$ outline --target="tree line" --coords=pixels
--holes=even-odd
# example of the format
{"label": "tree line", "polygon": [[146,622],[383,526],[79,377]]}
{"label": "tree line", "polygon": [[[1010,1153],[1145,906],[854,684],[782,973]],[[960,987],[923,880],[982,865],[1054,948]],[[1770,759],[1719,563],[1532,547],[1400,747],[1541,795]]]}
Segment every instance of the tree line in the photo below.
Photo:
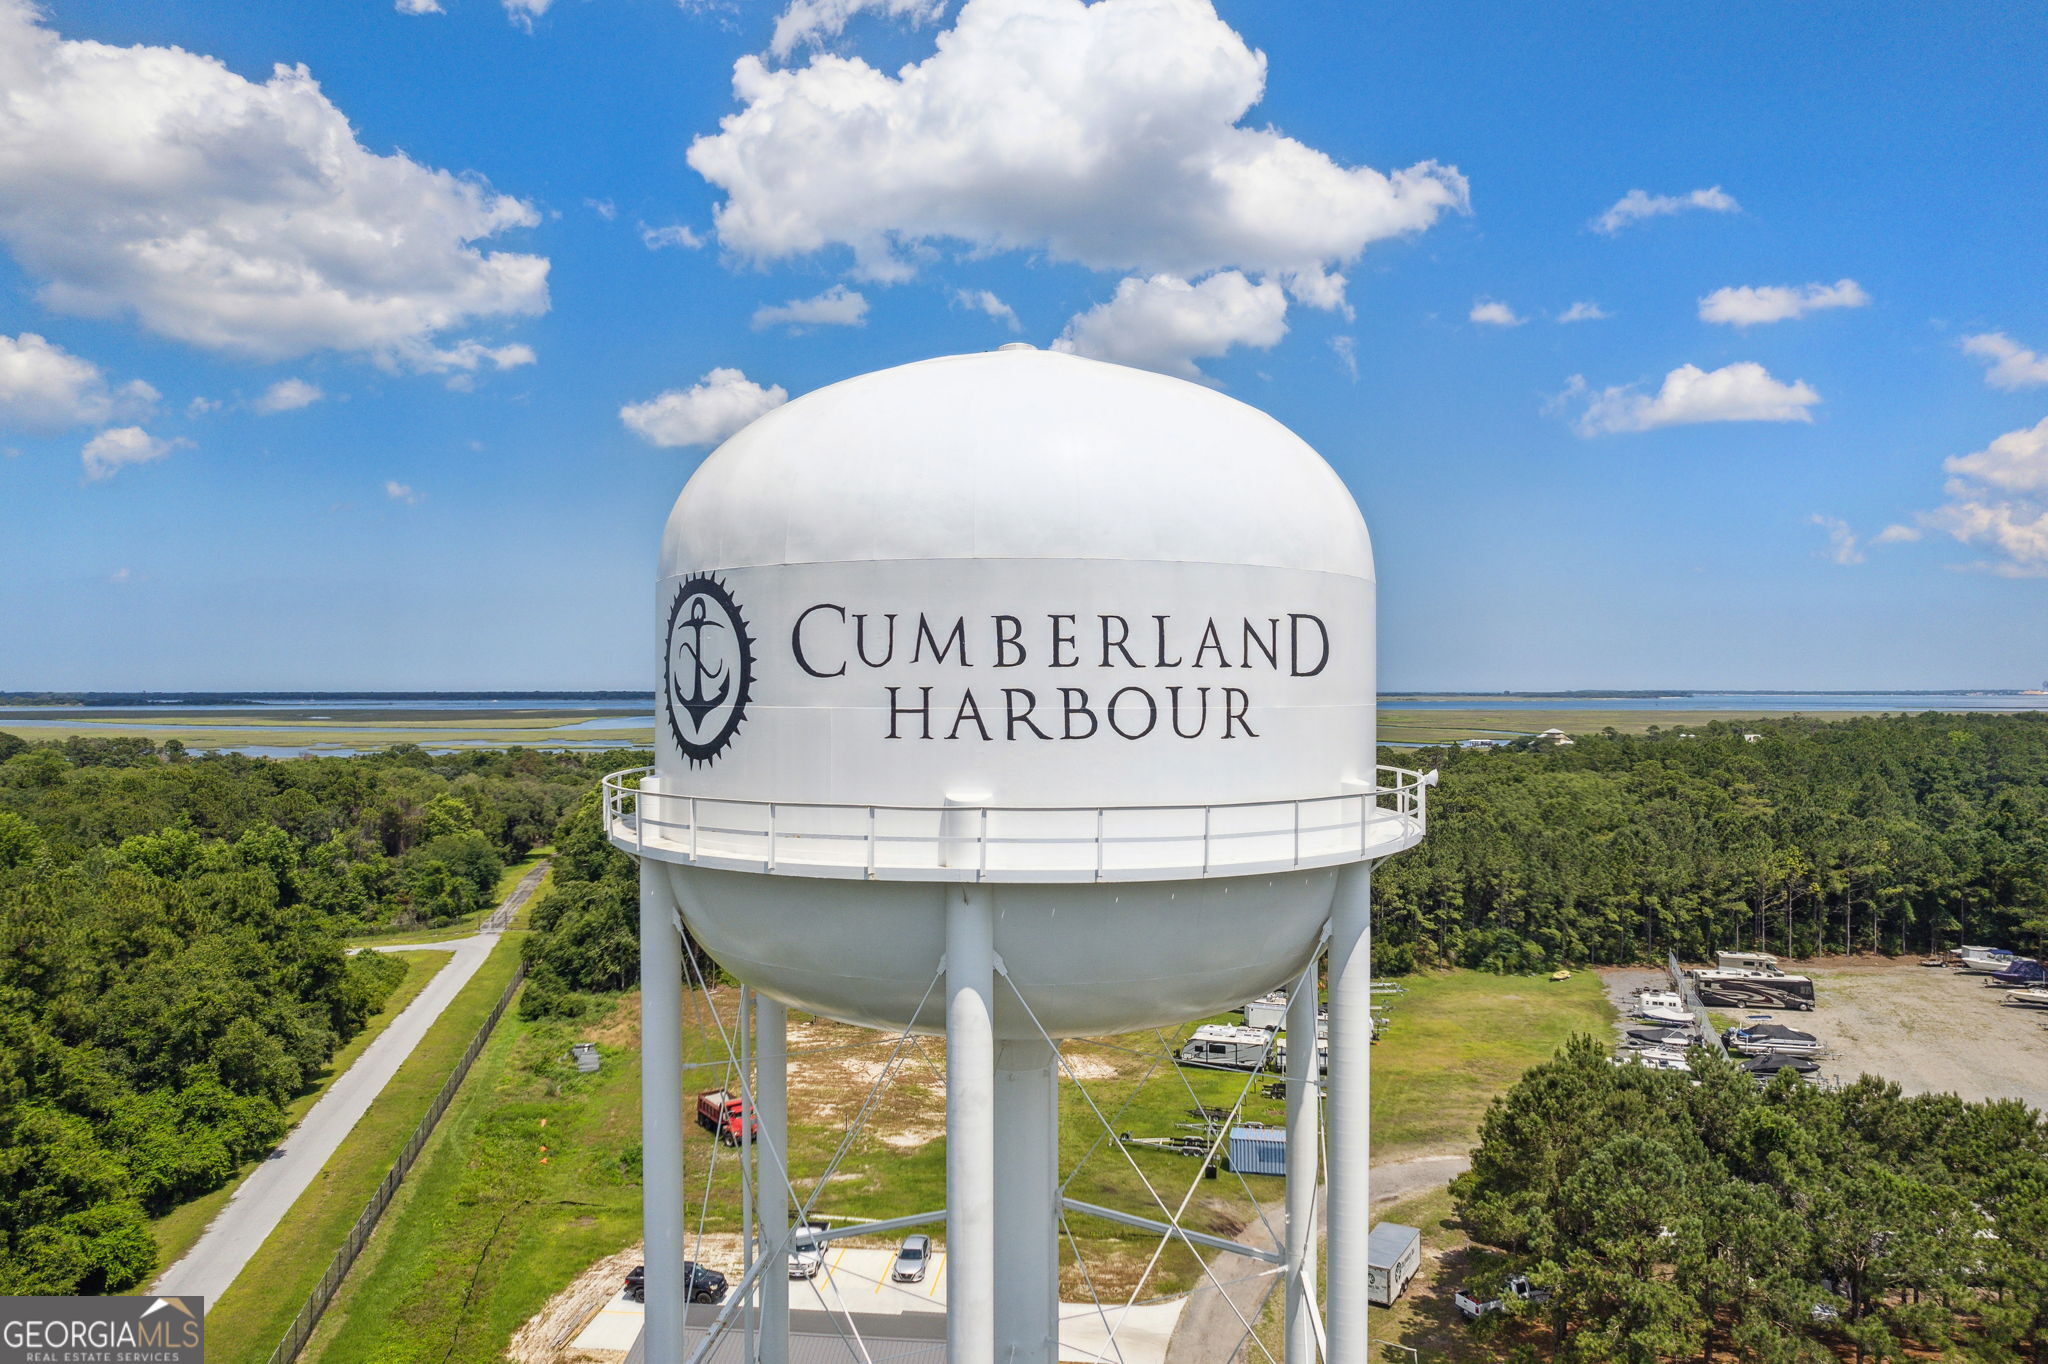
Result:
{"label": "tree line", "polygon": [[1442,783],[1430,796],[1430,834],[1420,845],[1380,864],[1375,875],[1376,964],[1385,975],[1431,963],[1506,971],[1657,959],[1668,949],[1689,960],[1709,959],[1716,949],[1751,948],[1802,956],[1851,951],[1918,952],[1969,941],[2031,949],[2048,946],[2048,714],[1933,714],[1710,724],[1692,729],[1580,736],[1570,747],[1527,739],[1503,750],[1388,750],[1383,761],[1441,768]]}
{"label": "tree line", "polygon": [[1787,1070],[1765,1089],[1723,1058],[1695,1049],[1691,1076],[1612,1064],[1601,1041],[1583,1035],[1527,1074],[1488,1111],[1470,1171],[1451,1185],[1458,1214],[1477,1242],[1497,1253],[1476,1255],[1471,1288],[1490,1296],[1514,1273],[1549,1295],[1480,1319],[1480,1331],[1519,1345],[1518,1354],[1578,1364],[1649,1364],[1729,1355],[1758,1364],[1823,1364],[1935,1357],[1992,1364],[2048,1364],[2048,1122],[2018,1101],[1964,1102],[1951,1095],[1903,1096],[1897,1085],[1868,1076],[1834,1090],[1800,1082]]}
{"label": "tree line", "polygon": [[228,755],[195,756],[142,739],[74,739],[36,744],[0,732],[0,1294],[116,1293],[142,1284],[159,1265],[147,1220],[221,1185],[284,1135],[287,1105],[317,1083],[338,1047],[364,1027],[405,973],[402,962],[370,952],[348,956],[344,939],[362,931],[442,924],[489,906],[505,862],[550,837],[560,815],[623,755],[568,755],[523,751],[432,755],[408,746],[371,756],[274,761]]}

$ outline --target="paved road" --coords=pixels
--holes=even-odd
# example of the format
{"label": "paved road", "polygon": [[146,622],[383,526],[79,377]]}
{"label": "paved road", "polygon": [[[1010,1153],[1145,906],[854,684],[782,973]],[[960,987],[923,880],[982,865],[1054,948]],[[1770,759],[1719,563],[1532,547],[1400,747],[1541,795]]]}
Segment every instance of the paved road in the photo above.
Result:
{"label": "paved road", "polygon": [[474,936],[439,943],[377,945],[384,950],[449,951],[453,958],[326,1091],[291,1132],[243,1182],[197,1242],[150,1289],[162,1295],[201,1295],[210,1310],[303,1192],[319,1174],[345,1138],[441,1014],[488,957],[506,924],[539,882],[547,865],[544,861],[528,872]]}
{"label": "paved road", "polygon": [[[1279,1286],[1280,1268],[1249,1257],[1225,1254],[1210,1261],[1216,1284],[1206,1279],[1193,1291],[1166,1353],[1166,1364],[1216,1364],[1220,1361],[1264,1360],[1264,1353],[1247,1343],[1246,1322],[1256,1323],[1265,1305],[1266,1295]],[[1460,1154],[1417,1158],[1371,1168],[1372,1204],[1375,1210],[1445,1184],[1471,1167],[1469,1158]],[[1274,1249],[1274,1241],[1264,1225],[1254,1223],[1238,1239],[1261,1249]],[[1318,1190],[1316,1220],[1320,1230],[1325,1213],[1326,1196]],[[1275,1226],[1282,1224],[1278,1200],[1268,1208]]]}

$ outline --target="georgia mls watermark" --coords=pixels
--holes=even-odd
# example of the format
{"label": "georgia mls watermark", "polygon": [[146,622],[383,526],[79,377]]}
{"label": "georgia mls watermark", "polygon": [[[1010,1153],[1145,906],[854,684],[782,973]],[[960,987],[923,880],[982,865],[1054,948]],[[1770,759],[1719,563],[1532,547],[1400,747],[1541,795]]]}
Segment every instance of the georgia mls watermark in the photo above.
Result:
{"label": "georgia mls watermark", "polygon": [[203,1299],[198,1296],[168,1297],[0,1297],[0,1364],[203,1364]]}

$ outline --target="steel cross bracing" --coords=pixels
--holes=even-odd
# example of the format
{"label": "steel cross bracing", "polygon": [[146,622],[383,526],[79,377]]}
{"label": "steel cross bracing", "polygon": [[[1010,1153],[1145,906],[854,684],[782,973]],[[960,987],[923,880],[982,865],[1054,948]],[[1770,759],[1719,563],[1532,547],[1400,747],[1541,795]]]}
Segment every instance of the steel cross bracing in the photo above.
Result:
{"label": "steel cross bracing", "polygon": [[[1116,1337],[1127,1317],[1110,1318],[1066,1217],[1068,1212],[1100,1216],[1161,1232],[1124,1310],[1136,1306],[1167,1245],[1176,1240],[1188,1248],[1209,1287],[1219,1294],[1242,1328],[1241,1349],[1247,1341],[1268,1364],[1279,1364],[1226,1290],[1237,1284],[1282,1273],[1285,1255],[1232,1244],[1182,1227],[1180,1220],[1199,1189],[1206,1167],[1216,1159],[1273,1046],[1273,1036],[1215,1133],[1185,1192],[1173,1207],[1126,1148],[1116,1145],[1161,1216],[1157,1220],[1068,1199],[1065,1191],[1107,1140],[1116,1141],[1115,1119],[1105,1113],[1064,1053],[1045,1030],[999,960],[995,972],[1006,984],[1101,1128],[1101,1135],[1060,1182],[1059,1228],[1072,1250],[1093,1307],[1104,1324],[1109,1349],[1119,1361],[1124,1357]],[[811,1220],[819,1199],[861,1135],[908,1052],[935,1069],[914,1032],[908,1026],[895,1036],[888,1060],[870,1084],[857,1113],[790,1224],[771,1245],[749,1233],[745,1270],[684,1364],[704,1364],[722,1338],[737,1325],[749,1336],[747,1358],[759,1360],[764,1342],[754,1341],[759,1282],[769,1269],[783,1270],[798,1228]],[[684,1064],[683,1071],[721,1070],[729,1093],[736,1084],[746,1115],[755,1114],[755,1085],[748,1066],[750,1014],[743,1003],[730,1032],[676,914],[670,923],[684,943],[683,957],[695,997],[700,1000],[725,1054],[720,1060]],[[772,1161],[793,1193],[795,1185],[779,1135],[762,1130],[758,1139],[742,1144],[743,1187],[749,1195],[759,1179],[749,1162]],[[1146,1058],[1150,1064],[1117,1114],[1118,1118],[1163,1062],[1172,1067],[1192,1097],[1195,1090],[1172,1062],[1172,1045],[1162,1030],[1157,1054],[1104,1042],[1092,1044]],[[820,1242],[926,1224],[944,1218],[944,1209],[871,1224],[847,1224],[816,1237]],[[1238,1278],[1223,1279],[1201,1251],[1204,1246],[1219,1253],[1235,1253],[1277,1266]],[[827,1313],[853,1358],[872,1363],[850,1311],[843,1304]],[[700,1260],[720,1150],[714,1141],[707,1168],[695,1239]],[[1274,1233],[1273,1221],[1241,1172],[1233,1171],[1260,1224]],[[875,1046],[875,1042],[790,1051],[791,1060]],[[945,975],[943,960],[911,1017],[920,1017]],[[1313,1313],[1318,1354],[1325,1338],[1320,1313]]]}

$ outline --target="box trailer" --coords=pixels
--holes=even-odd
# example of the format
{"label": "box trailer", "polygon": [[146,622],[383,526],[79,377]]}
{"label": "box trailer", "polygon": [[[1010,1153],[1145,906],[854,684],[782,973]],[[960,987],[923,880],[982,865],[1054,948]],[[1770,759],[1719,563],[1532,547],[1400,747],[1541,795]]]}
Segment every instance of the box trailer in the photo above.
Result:
{"label": "box trailer", "polygon": [[1229,1141],[1229,1167],[1234,1173],[1284,1176],[1286,1172],[1286,1132],[1284,1128],[1236,1127],[1231,1130]]}
{"label": "box trailer", "polygon": [[1371,1305],[1390,1306],[1401,1294],[1419,1269],[1421,1254],[1420,1231],[1414,1227],[1382,1222],[1371,1230],[1368,1245],[1367,1299]]}

